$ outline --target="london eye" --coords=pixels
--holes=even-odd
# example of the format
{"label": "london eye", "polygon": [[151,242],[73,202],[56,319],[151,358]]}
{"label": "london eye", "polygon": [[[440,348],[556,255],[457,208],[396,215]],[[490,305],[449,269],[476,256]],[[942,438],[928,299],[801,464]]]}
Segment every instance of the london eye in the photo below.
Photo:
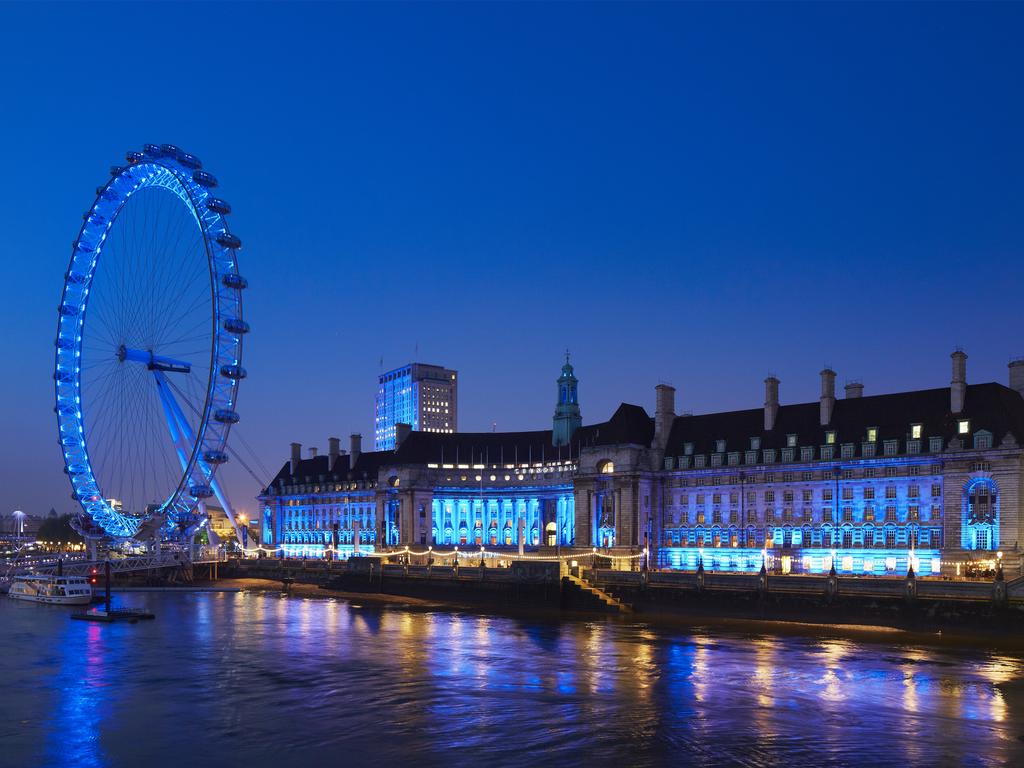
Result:
{"label": "london eye", "polygon": [[243,339],[250,328],[243,318],[242,294],[248,282],[239,274],[237,256],[242,243],[228,228],[229,203],[214,195],[217,182],[196,157],[174,146],[146,144],[141,152],[128,152],[125,164],[113,167],[109,181],[99,187],[72,250],[59,307],[54,378],[59,442],[84,533],[118,539],[190,539],[207,517],[206,500],[217,500],[235,525],[226,496],[216,478],[217,469],[228,460],[227,439],[236,421],[239,384],[246,374],[242,364]]}

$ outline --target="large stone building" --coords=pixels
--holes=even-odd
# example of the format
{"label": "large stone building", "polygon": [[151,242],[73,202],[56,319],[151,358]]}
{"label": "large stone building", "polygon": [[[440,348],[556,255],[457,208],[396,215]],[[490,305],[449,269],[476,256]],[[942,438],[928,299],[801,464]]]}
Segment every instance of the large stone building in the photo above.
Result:
{"label": "large stone building", "polygon": [[425,433],[398,424],[395,450],[361,453],[356,439],[347,455],[333,438],[328,455],[301,458],[298,447],[261,497],[264,541],[291,554],[319,555],[335,539],[343,552],[381,546],[514,548],[521,541],[530,548],[559,547],[634,552],[649,548],[653,567],[752,571],[763,565],[782,572],[822,572],[833,566],[842,574],[903,574],[911,563],[920,576],[992,567],[997,556],[1016,569],[1022,517],[1020,498],[1024,436],[1024,360],[1010,364],[1009,384],[967,384],[965,353],[954,352],[950,387],[865,397],[861,383],[846,384],[845,398],[836,399],[834,371],[822,370],[819,402],[782,405],[777,378],[767,378],[763,408],[698,415],[675,415],[674,388],[658,385],[653,419],[641,406],[622,404],[607,422],[581,426],[576,380],[568,360],[559,379],[553,430],[512,433]]}

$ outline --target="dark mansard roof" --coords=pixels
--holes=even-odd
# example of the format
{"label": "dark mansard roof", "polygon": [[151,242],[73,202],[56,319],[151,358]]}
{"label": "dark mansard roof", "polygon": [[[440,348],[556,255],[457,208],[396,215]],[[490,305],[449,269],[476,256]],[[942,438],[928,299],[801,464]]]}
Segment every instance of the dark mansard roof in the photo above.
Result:
{"label": "dark mansard roof", "polygon": [[369,480],[376,481],[379,467],[392,462],[393,451],[379,451],[360,453],[353,468],[351,464],[352,456],[347,454],[338,456],[332,468],[329,455],[320,455],[311,458],[301,459],[298,463],[297,471],[293,475],[290,461],[286,461],[269,485],[321,482],[344,482]]}
{"label": "dark mansard roof", "polygon": [[576,432],[570,445],[556,447],[552,445],[552,430],[544,430],[517,432],[441,433],[412,431],[396,450],[361,453],[353,471],[350,467],[351,455],[340,455],[332,470],[329,466],[329,456],[325,455],[300,460],[293,477],[290,462],[285,462],[270,485],[316,482],[335,482],[375,480],[380,467],[389,465],[454,464],[524,463],[576,458],[581,447],[628,443],[649,446],[654,434],[654,422],[639,405],[622,404],[607,422],[582,427]]}
{"label": "dark mansard roof", "polygon": [[[971,434],[983,429],[993,434],[993,446],[998,446],[1009,433],[1020,444],[1024,444],[1024,399],[1017,392],[997,383],[968,385],[962,414],[950,413],[950,388],[941,388],[836,400],[830,424],[823,426],[819,424],[820,402],[780,405],[774,429],[764,431],[764,408],[675,417],[666,446],[666,456],[684,455],[684,444],[693,443],[693,454],[717,452],[717,440],[725,440],[725,452],[749,450],[751,437],[760,437],[762,449],[785,449],[788,434],[797,435],[797,446],[825,445],[827,431],[836,431],[835,444],[853,443],[858,457],[869,426],[878,428],[878,441],[909,438],[911,424],[922,424],[922,450],[927,450],[929,437],[942,437],[944,446],[957,435],[957,421],[969,418]],[[332,469],[327,454],[301,460],[293,478],[290,461],[284,463],[271,485],[317,482],[375,481],[380,468],[388,465],[517,463],[576,458],[581,448],[627,444],[649,446],[654,438],[654,421],[641,406],[622,403],[608,421],[578,428],[569,446],[553,447],[551,430],[515,432],[451,433],[411,432],[396,451],[361,452],[353,468],[350,455],[340,455]]]}
{"label": "dark mansard roof", "polygon": [[785,448],[788,434],[797,434],[797,446],[825,445],[827,431],[836,431],[835,444],[853,443],[858,456],[869,427],[878,427],[878,441],[909,438],[912,424],[922,424],[923,449],[927,450],[929,437],[942,437],[944,446],[957,435],[957,421],[969,418],[971,433],[986,429],[993,434],[993,446],[998,446],[1008,433],[1024,445],[1024,399],[1015,391],[996,383],[968,385],[962,414],[953,415],[950,410],[950,388],[941,388],[836,400],[830,424],[821,426],[819,401],[780,406],[774,429],[764,431],[764,408],[708,414],[676,417],[668,439],[666,456],[684,455],[684,443],[692,443],[695,454],[716,452],[716,440],[726,440],[725,452],[749,450],[751,437],[761,437],[761,448]]}

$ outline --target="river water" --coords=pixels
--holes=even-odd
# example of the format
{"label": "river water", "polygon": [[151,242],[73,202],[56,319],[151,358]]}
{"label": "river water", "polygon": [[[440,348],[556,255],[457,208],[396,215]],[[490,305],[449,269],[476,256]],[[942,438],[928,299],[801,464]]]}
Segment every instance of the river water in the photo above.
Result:
{"label": "river water", "polygon": [[164,593],[126,593],[122,602],[156,611],[156,621],[109,625],[69,621],[69,609],[0,600],[0,766],[139,766],[145,768],[215,766],[407,765],[411,766],[614,765],[872,766],[1024,765],[1024,658],[992,652],[954,651],[898,642],[866,642],[832,638],[647,627],[608,620],[556,622],[352,603],[341,600],[258,593]]}

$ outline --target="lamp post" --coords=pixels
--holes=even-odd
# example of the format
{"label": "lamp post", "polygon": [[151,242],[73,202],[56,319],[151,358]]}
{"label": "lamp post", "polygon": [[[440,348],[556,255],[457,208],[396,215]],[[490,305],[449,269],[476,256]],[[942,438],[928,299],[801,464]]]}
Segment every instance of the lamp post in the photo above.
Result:
{"label": "lamp post", "polygon": [[236,517],[237,522],[240,527],[240,531],[242,536],[242,544],[243,554],[247,550],[248,542],[248,518],[243,512]]}
{"label": "lamp post", "polygon": [[17,531],[19,539],[23,537],[24,533],[24,523],[25,513],[20,510],[16,510],[12,513],[12,517],[14,517],[17,522]]}

